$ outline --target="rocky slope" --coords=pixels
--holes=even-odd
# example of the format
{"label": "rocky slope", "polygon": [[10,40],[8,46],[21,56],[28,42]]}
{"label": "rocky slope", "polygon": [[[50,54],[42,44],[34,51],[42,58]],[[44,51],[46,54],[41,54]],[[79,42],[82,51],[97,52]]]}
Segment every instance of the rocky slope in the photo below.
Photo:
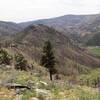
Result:
{"label": "rocky slope", "polygon": [[[78,82],[76,86],[76,84],[70,84],[68,81],[68,76],[66,80],[54,80],[52,83],[48,78],[48,74],[46,73],[43,74],[43,72],[41,73],[37,72],[39,73],[34,72],[34,69],[32,72],[32,74],[31,74],[28,72],[13,70],[9,69],[3,70],[0,69],[0,78],[1,76],[0,81],[0,100],[78,100],[76,99],[83,100],[100,100],[100,89],[98,88],[88,87],[91,85],[86,86],[85,84],[83,85],[79,85]],[[87,85],[87,79],[88,79],[88,84],[90,81],[90,85],[92,81],[92,87],[95,82],[99,76],[99,72],[100,72],[99,70],[97,71],[92,71],[93,75],[89,74],[89,76],[87,75],[83,75],[84,77],[84,81],[82,82],[86,82]],[[7,86],[10,85],[25,86],[30,87],[29,89],[25,88],[15,88],[13,89],[9,88],[8,90]],[[90,75],[93,79],[93,80],[87,78],[90,77]],[[97,77],[97,73],[98,71],[98,76]],[[96,77],[93,76],[96,75]],[[74,79],[75,81],[75,78]]]}

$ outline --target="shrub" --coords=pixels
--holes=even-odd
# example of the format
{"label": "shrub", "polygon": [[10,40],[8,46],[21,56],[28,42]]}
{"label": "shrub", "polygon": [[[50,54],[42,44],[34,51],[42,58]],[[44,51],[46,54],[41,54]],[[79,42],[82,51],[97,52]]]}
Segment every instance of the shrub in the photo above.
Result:
{"label": "shrub", "polygon": [[26,60],[22,54],[16,54],[15,57],[15,69],[26,70],[27,70],[28,66],[27,60]]}
{"label": "shrub", "polygon": [[8,52],[2,49],[0,51],[0,64],[4,64],[9,65],[11,64],[12,56],[7,53]]}

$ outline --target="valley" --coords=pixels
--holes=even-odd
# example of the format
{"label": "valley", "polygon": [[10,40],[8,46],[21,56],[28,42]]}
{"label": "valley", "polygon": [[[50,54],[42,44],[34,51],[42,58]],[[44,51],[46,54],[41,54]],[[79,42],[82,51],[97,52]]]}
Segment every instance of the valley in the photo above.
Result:
{"label": "valley", "polygon": [[95,47],[91,46],[93,47],[88,47],[91,53],[98,57],[100,57],[100,47],[96,46],[98,47],[93,46]]}

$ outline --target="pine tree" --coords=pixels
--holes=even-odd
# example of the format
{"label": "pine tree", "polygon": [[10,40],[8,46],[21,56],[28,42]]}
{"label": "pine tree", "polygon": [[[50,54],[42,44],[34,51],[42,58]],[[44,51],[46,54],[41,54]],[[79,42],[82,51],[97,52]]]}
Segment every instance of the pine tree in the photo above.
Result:
{"label": "pine tree", "polygon": [[41,60],[41,65],[47,68],[50,74],[50,79],[52,82],[52,75],[56,73],[55,64],[55,58],[52,46],[50,41],[46,41],[43,49],[43,54]]}

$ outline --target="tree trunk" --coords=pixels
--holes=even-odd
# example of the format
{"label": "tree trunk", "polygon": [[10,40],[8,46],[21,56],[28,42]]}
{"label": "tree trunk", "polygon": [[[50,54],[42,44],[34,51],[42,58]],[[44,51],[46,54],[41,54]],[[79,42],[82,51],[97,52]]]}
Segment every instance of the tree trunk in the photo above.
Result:
{"label": "tree trunk", "polygon": [[52,73],[50,71],[50,79],[52,82]]}

